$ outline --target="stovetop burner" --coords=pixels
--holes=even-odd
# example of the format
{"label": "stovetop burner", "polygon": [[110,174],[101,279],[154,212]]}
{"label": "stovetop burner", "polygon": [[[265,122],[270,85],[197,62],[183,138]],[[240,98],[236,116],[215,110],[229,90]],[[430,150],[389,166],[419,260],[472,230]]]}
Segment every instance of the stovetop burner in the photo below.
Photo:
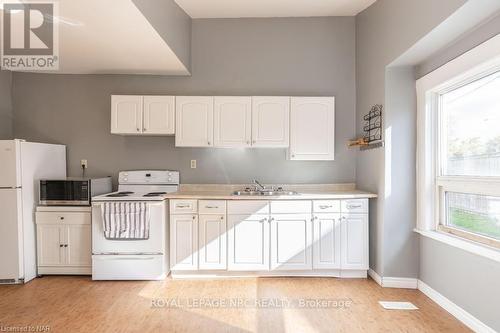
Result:
{"label": "stovetop burner", "polygon": [[161,195],[166,194],[166,192],[151,192],[146,194],[145,193],[144,197],[153,197]]}
{"label": "stovetop burner", "polygon": [[135,192],[129,191],[121,191],[123,192],[119,192],[106,195],[108,197],[124,197],[130,195],[128,194],[132,194]]}

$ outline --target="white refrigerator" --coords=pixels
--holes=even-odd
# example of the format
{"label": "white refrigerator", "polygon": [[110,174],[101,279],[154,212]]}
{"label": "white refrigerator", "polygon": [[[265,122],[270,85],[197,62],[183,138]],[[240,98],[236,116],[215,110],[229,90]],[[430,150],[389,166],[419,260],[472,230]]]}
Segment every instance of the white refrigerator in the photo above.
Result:
{"label": "white refrigerator", "polygon": [[26,142],[22,140],[0,140],[0,284],[11,283],[25,283],[36,277],[36,241],[35,210],[39,197],[39,179],[62,178],[66,177],[66,146],[60,145]]}

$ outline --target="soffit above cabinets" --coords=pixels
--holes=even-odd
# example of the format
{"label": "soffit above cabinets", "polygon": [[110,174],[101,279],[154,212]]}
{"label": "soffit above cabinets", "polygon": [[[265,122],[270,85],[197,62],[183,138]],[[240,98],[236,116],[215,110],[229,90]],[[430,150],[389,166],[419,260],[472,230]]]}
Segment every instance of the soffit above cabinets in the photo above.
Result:
{"label": "soffit above cabinets", "polygon": [[[109,1],[95,0],[58,0],[58,12],[54,19],[59,36],[59,70],[47,72],[58,74],[146,74],[169,75],[189,75],[189,71],[132,0]],[[22,11],[12,15],[22,15]],[[4,11],[0,7],[0,13]]]}
{"label": "soffit above cabinets", "polygon": [[354,16],[374,3],[377,0],[250,0],[179,0],[175,0],[178,5],[189,15],[193,18],[229,18],[252,17],[300,17],[323,16]]}

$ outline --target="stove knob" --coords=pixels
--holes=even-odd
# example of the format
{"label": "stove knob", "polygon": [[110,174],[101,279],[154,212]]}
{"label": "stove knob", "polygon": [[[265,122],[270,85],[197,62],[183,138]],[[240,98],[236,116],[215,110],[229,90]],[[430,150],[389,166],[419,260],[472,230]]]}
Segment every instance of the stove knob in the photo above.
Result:
{"label": "stove knob", "polygon": [[128,181],[128,178],[124,178],[123,181],[126,181],[124,182]]}

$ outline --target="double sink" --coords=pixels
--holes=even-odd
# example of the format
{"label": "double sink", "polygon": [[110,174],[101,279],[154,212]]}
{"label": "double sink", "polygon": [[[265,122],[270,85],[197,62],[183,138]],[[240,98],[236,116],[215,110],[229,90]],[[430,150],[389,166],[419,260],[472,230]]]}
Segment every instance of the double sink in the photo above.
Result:
{"label": "double sink", "polygon": [[285,190],[281,187],[273,188],[275,187],[268,188],[262,185],[256,180],[252,181],[257,185],[253,187],[248,187],[243,190],[235,191],[231,194],[237,196],[273,196],[294,195],[298,195],[299,193],[295,191],[291,191]]}

